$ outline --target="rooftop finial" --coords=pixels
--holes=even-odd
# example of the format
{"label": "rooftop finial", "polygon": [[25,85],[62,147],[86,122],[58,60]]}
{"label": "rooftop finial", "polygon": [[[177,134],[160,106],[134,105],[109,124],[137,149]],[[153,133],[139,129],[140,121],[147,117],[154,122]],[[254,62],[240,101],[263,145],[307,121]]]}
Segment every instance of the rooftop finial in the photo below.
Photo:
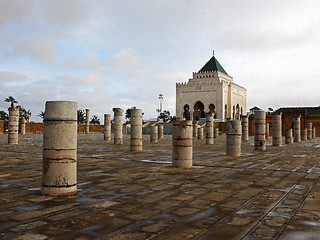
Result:
{"label": "rooftop finial", "polygon": [[214,49],[213,51],[213,57],[214,55]]}

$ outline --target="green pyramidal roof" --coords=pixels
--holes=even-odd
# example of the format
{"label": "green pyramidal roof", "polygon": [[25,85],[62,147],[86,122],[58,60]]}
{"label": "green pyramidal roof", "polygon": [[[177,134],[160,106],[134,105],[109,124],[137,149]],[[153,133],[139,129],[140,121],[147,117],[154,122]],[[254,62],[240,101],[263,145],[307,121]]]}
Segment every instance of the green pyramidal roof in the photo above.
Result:
{"label": "green pyramidal roof", "polygon": [[201,69],[199,72],[199,73],[207,71],[219,71],[227,75],[228,75],[226,71],[224,69],[220,64],[217,59],[213,56]]}

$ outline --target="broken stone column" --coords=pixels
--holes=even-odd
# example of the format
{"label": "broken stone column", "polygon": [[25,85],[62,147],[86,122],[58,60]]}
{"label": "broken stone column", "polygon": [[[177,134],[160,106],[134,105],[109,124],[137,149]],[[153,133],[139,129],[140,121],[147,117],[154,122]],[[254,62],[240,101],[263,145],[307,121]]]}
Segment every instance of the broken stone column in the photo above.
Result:
{"label": "broken stone column", "polygon": [[87,109],[86,110],[86,120],[85,129],[85,133],[88,134],[89,132],[89,125],[90,127],[89,122],[89,111],[91,110]]}
{"label": "broken stone column", "polygon": [[151,126],[150,129],[150,142],[157,143],[158,141],[158,126],[154,125],[156,126]]}
{"label": "broken stone column", "polygon": [[312,130],[312,137],[313,139],[316,138],[316,127],[313,127]]}
{"label": "broken stone column", "polygon": [[301,140],[301,133],[300,128],[301,130],[300,121],[300,117],[302,116],[297,116],[299,117],[295,117],[294,120],[294,142],[300,142]]}
{"label": "broken stone column", "polygon": [[104,140],[107,141],[111,141],[111,114],[104,114]]}
{"label": "broken stone column", "polygon": [[310,121],[306,123],[307,133],[307,139],[310,140],[312,139],[312,121],[311,123]]}
{"label": "broken stone column", "polygon": [[47,101],[45,106],[44,123],[43,146],[43,168],[41,194],[53,196],[59,196],[75,194],[77,191],[77,103],[69,101]]}
{"label": "broken stone column", "polygon": [[229,156],[241,156],[241,134],[242,136],[241,121],[239,120],[229,120],[227,121],[226,132],[226,155]]}
{"label": "broken stone column", "polygon": [[158,124],[158,139],[163,139],[164,133],[164,124],[160,123],[162,124]]}
{"label": "broken stone column", "polygon": [[113,108],[114,116],[114,144],[123,144],[123,133],[122,135],[123,125],[122,121],[123,119],[123,109],[119,108]]}
{"label": "broken stone column", "polygon": [[192,139],[193,135],[192,124],[192,120],[186,120],[179,118],[177,118],[177,119],[173,121],[173,127],[172,134],[173,142],[172,159],[172,163],[174,167],[184,168],[188,168],[192,167]]}
{"label": "broken stone column", "polygon": [[214,133],[213,118],[213,114],[211,113],[206,113],[206,140],[206,144],[214,144]]}
{"label": "broken stone column", "polygon": [[15,107],[11,108],[10,106],[9,110],[9,114],[8,131],[8,144],[18,144],[18,139],[19,121],[19,107]]}
{"label": "broken stone column", "polygon": [[194,138],[198,138],[198,122],[196,122],[198,121],[194,122],[193,127],[193,136]]}
{"label": "broken stone column", "polygon": [[244,141],[248,141],[249,139],[249,132],[248,134],[249,127],[248,120],[248,116],[244,115],[241,117],[242,133],[242,140]]}
{"label": "broken stone column", "polygon": [[23,116],[20,120],[20,131],[21,135],[25,135],[26,133],[26,122],[24,117]]}
{"label": "broken stone column", "polygon": [[130,150],[133,151],[141,151],[143,150],[142,131],[142,109],[132,109],[130,110],[131,118],[130,120],[131,124],[131,131]]}
{"label": "broken stone column", "polygon": [[287,129],[285,133],[285,143],[288,144],[292,144],[294,140],[293,135],[293,129]]}
{"label": "broken stone column", "polygon": [[204,130],[203,132],[203,127],[202,126],[198,126],[197,131],[198,129],[198,139],[202,139],[201,140],[203,139],[203,135],[205,134],[203,134]]}
{"label": "broken stone column", "polygon": [[266,115],[265,111],[255,111],[254,116],[255,116],[254,123],[254,149],[256,150],[260,150],[265,151],[266,149]]}
{"label": "broken stone column", "polygon": [[266,123],[265,132],[266,130],[266,139],[268,139],[270,135],[270,130],[269,123]]}
{"label": "broken stone column", "polygon": [[282,146],[282,113],[280,112],[276,112],[278,113],[274,113],[272,119],[272,140],[273,146]]}
{"label": "broken stone column", "polygon": [[301,129],[301,141],[306,141],[307,139],[307,128],[303,129]]}
{"label": "broken stone column", "polygon": [[214,128],[214,138],[217,139],[219,135],[219,128]]}

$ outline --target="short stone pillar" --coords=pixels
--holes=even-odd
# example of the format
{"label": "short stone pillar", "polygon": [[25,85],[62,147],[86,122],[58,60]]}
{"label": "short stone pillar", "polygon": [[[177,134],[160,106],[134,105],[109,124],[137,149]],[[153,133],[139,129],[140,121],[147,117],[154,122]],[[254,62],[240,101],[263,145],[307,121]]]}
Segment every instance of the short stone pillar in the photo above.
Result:
{"label": "short stone pillar", "polygon": [[316,127],[313,127],[312,130],[312,137],[313,139],[316,138]]}
{"label": "short stone pillar", "polygon": [[229,120],[227,121],[226,132],[226,155],[229,156],[241,156],[241,134],[242,136],[241,121],[239,120]]}
{"label": "short stone pillar", "polygon": [[206,140],[206,144],[214,144],[214,133],[213,118],[213,114],[211,113],[206,113]]}
{"label": "short stone pillar", "polygon": [[130,112],[131,116],[130,120],[131,124],[131,130],[130,149],[132,151],[141,151],[143,150],[142,131],[142,109],[131,109]]}
{"label": "short stone pillar", "polygon": [[292,144],[294,140],[293,135],[293,129],[287,129],[285,133],[285,143],[288,144]]}
{"label": "short stone pillar", "polygon": [[53,196],[59,196],[75,194],[77,191],[77,103],[69,101],[47,101],[45,106],[44,123],[43,146],[43,168],[41,194]]}
{"label": "short stone pillar", "polygon": [[123,118],[123,109],[119,108],[113,108],[114,116],[114,144],[119,144],[119,145],[123,144],[123,132],[122,134],[123,126],[123,122],[122,124]]}
{"label": "short stone pillar", "polygon": [[306,123],[307,133],[307,139],[310,140],[312,139],[312,121],[311,123],[310,121]]}
{"label": "short stone pillar", "polygon": [[111,141],[111,114],[104,114],[104,140],[107,141]]}
{"label": "short stone pillar", "polygon": [[20,133],[21,135],[25,135],[26,133],[26,122],[24,117],[23,116],[20,120]]}
{"label": "short stone pillar", "polygon": [[249,139],[249,131],[248,116],[244,115],[241,118],[242,135],[242,140],[244,141],[248,141]]}
{"label": "short stone pillar", "polygon": [[254,116],[255,116],[254,123],[254,149],[257,150],[262,150],[262,151],[266,150],[266,115],[265,111],[255,111]]}
{"label": "short stone pillar", "polygon": [[9,110],[9,114],[8,131],[8,144],[12,145],[17,144],[18,144],[18,139],[19,121],[19,107],[15,107],[11,108],[10,106]]}
{"label": "short stone pillar", "polygon": [[193,136],[194,138],[198,138],[198,122],[196,122],[198,121],[194,122],[193,127]]}
{"label": "short stone pillar", "polygon": [[90,120],[89,113],[90,110],[88,109],[86,109],[86,120],[85,129],[85,133],[88,134],[89,132],[89,125],[90,127],[89,120]]}
{"label": "short stone pillar", "polygon": [[151,126],[150,129],[150,142],[157,143],[158,141],[158,126],[154,125],[156,126]]}
{"label": "short stone pillar", "polygon": [[204,138],[203,134],[204,136],[204,131],[202,126],[198,126],[197,131],[198,129],[198,139],[202,140]]}
{"label": "short stone pillar", "polygon": [[295,117],[294,120],[294,142],[300,142],[301,140],[301,133],[300,128],[301,130],[300,121],[301,116],[297,116],[299,117]]}
{"label": "short stone pillar", "polygon": [[266,134],[266,139],[268,139],[270,135],[270,127],[269,123],[266,123],[265,128],[266,133],[265,136]]}
{"label": "short stone pillar", "polygon": [[307,139],[307,128],[303,129],[301,129],[301,141],[306,141]]}
{"label": "short stone pillar", "polygon": [[282,113],[280,112],[276,112],[278,113],[274,113],[272,119],[272,140],[273,146],[282,146]]}
{"label": "short stone pillar", "polygon": [[219,135],[219,128],[214,128],[214,139],[217,139]]}
{"label": "short stone pillar", "polygon": [[188,168],[192,167],[192,139],[193,135],[192,126],[192,120],[186,120],[178,118],[177,119],[173,121],[172,138],[173,138],[172,161],[172,165],[175,167],[184,168]]}
{"label": "short stone pillar", "polygon": [[158,139],[163,139],[164,135],[164,124],[160,123],[162,124],[158,124]]}

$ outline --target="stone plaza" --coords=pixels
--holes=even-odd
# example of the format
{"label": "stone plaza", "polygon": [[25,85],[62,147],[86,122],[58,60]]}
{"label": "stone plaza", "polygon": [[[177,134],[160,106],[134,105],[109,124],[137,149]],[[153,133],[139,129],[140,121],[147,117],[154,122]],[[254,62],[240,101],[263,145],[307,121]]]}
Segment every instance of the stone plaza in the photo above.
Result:
{"label": "stone plaza", "polygon": [[206,139],[193,138],[193,166],[189,168],[177,168],[172,166],[172,135],[166,135],[156,143],[150,141],[150,136],[143,134],[143,151],[130,152],[130,135],[123,135],[123,144],[116,144],[112,141],[104,141],[104,133],[77,134],[77,186],[78,190],[75,195],[56,197],[40,195],[43,158],[43,135],[37,134],[19,135],[19,145],[8,145],[8,138],[6,134],[0,135],[0,239],[7,239],[291,239],[317,239],[320,226],[320,186],[319,182],[320,172],[320,139],[316,138],[284,145],[284,137],[282,146],[273,146],[271,137],[266,139],[266,151],[254,150],[254,137],[250,136],[248,141],[241,141],[241,157],[226,156],[226,138],[224,134],[217,137],[213,144],[206,144]]}

